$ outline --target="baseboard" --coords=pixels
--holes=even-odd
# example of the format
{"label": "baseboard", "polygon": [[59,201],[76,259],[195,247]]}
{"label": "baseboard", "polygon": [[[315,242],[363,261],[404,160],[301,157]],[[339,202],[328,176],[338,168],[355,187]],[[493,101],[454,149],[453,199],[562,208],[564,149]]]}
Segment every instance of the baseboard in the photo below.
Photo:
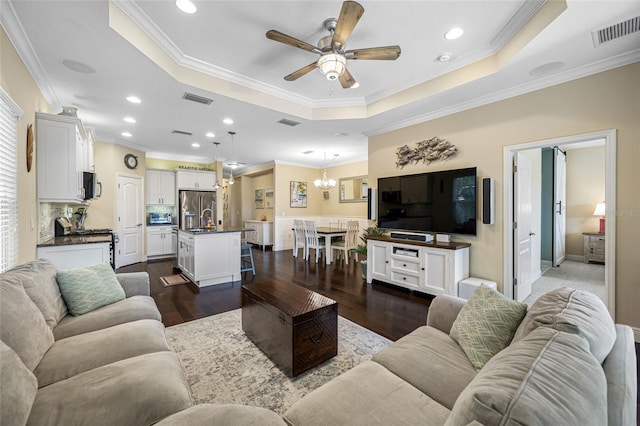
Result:
{"label": "baseboard", "polygon": [[584,256],[576,255],[567,255],[564,257],[568,260],[570,260],[580,262],[584,262]]}
{"label": "baseboard", "polygon": [[636,343],[640,343],[640,328],[635,327],[631,327],[633,331],[634,335],[634,340]]}
{"label": "baseboard", "polygon": [[533,283],[538,280],[538,279],[542,277],[542,273],[541,269],[539,269],[534,273],[532,274],[531,279],[531,283]]}

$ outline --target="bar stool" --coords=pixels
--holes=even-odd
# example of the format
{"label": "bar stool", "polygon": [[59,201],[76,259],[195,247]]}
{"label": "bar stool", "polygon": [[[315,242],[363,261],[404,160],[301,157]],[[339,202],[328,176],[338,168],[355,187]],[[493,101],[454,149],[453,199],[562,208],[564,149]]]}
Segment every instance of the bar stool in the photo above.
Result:
{"label": "bar stool", "polygon": [[247,243],[241,245],[241,267],[240,272],[251,271],[255,277],[256,274],[252,252],[252,245]]}

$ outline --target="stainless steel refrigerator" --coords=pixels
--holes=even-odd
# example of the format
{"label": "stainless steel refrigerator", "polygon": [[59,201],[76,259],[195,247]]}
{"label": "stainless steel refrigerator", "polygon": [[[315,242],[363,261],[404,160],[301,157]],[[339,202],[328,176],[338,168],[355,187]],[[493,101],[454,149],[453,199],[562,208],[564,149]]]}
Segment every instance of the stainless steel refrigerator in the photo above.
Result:
{"label": "stainless steel refrigerator", "polygon": [[193,191],[181,190],[179,193],[179,210],[180,214],[179,221],[179,226],[181,230],[185,230],[193,228],[201,228],[206,226],[209,219],[211,219],[212,224],[216,226],[216,192],[212,191]]}

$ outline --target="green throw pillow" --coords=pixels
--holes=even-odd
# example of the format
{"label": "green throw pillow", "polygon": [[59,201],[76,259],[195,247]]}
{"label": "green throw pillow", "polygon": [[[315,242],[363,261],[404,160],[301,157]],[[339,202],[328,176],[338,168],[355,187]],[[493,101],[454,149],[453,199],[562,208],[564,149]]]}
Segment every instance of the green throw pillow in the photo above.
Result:
{"label": "green throw pillow", "polygon": [[77,316],[87,313],[103,306],[125,299],[125,293],[122,287],[119,283],[113,270],[108,264],[98,264],[89,267],[62,271],[57,272],[57,280],[63,297],[71,314]]}
{"label": "green throw pillow", "polygon": [[526,313],[527,305],[516,301],[508,300],[501,294],[486,285],[482,284],[461,310],[453,324],[449,335],[462,348],[477,372],[496,354],[509,345],[518,326]]}

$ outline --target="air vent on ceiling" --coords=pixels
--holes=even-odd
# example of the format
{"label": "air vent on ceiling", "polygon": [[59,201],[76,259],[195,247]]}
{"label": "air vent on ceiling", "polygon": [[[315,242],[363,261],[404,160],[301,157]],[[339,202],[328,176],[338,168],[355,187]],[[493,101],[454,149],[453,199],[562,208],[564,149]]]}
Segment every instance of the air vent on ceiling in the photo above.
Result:
{"label": "air vent on ceiling", "polygon": [[183,99],[207,105],[210,105],[213,101],[214,100],[194,94],[186,92],[185,92],[183,96]]}
{"label": "air vent on ceiling", "polygon": [[279,120],[278,123],[289,126],[293,127],[298,125],[302,123],[291,120],[287,119],[282,118],[284,119]]}
{"label": "air vent on ceiling", "polygon": [[178,130],[174,130],[170,133],[175,134],[177,134],[190,136],[193,134],[190,132]]}
{"label": "air vent on ceiling", "polygon": [[593,42],[596,47],[619,38],[638,32],[640,32],[640,16],[630,19],[593,32],[592,31]]}

